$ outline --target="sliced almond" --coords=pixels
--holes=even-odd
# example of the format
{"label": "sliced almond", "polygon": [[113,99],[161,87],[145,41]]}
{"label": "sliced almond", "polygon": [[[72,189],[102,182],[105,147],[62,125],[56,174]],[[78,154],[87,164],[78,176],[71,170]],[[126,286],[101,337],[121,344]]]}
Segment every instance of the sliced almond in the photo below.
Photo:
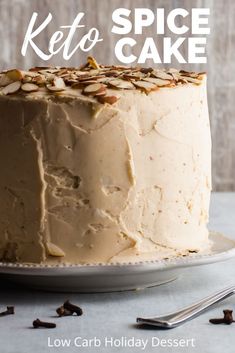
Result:
{"label": "sliced almond", "polygon": [[76,78],[80,81],[79,82],[93,81],[94,84],[98,79],[106,78],[105,77],[104,75],[100,75],[94,76],[87,75],[83,77],[80,77]]}
{"label": "sliced almond", "polygon": [[200,72],[196,74],[199,76],[197,77],[199,77],[203,76],[207,74],[206,72]]}
{"label": "sliced almond", "polygon": [[39,87],[35,84],[31,83],[25,83],[21,85],[21,89],[26,92],[34,92],[38,91]]}
{"label": "sliced almond", "polygon": [[55,76],[56,73],[60,71],[58,70],[53,70],[50,68],[51,69],[43,70],[39,70],[38,73],[46,76],[51,75]]}
{"label": "sliced almond", "polygon": [[22,81],[23,83],[27,83],[32,82],[32,77],[27,75],[25,76],[24,77]]}
{"label": "sliced almond", "polygon": [[80,84],[84,86],[86,86],[98,83],[96,80],[85,80],[83,81],[79,81]]}
{"label": "sliced almond", "polygon": [[106,87],[104,90],[93,95],[96,97],[103,96],[105,96],[107,92]]}
{"label": "sliced almond", "polygon": [[[50,74],[58,74],[60,72],[60,68],[50,68],[50,69],[46,71]],[[40,71],[38,71],[41,73],[44,73]]]}
{"label": "sliced almond", "polygon": [[64,82],[63,78],[59,77],[55,77],[53,81],[55,87],[62,90],[66,88],[65,82]]}
{"label": "sliced almond", "polygon": [[192,78],[198,78],[198,74],[196,73],[192,73],[188,74],[189,75],[185,74],[187,75],[183,74],[184,76],[188,76]]}
{"label": "sliced almond", "polygon": [[76,89],[81,89],[85,86],[81,83],[76,81],[77,82],[71,83],[71,88]]}
{"label": "sliced almond", "polygon": [[97,79],[97,82],[102,83],[106,83],[104,84],[108,83],[113,80],[113,77],[103,77],[105,78],[101,78]]}
{"label": "sliced almond", "polygon": [[68,69],[66,68],[62,69],[60,69],[60,71],[56,74],[61,77],[62,77],[68,74]]}
{"label": "sliced almond", "polygon": [[32,82],[33,82],[39,85],[46,83],[46,79],[45,76],[39,75],[37,76],[32,78]]}
{"label": "sliced almond", "polygon": [[111,85],[113,87],[120,89],[135,89],[135,87],[131,82],[119,79],[116,79],[109,81],[109,85]]}
{"label": "sliced almond", "polygon": [[6,74],[2,74],[0,77],[0,87],[3,87],[8,85],[13,82]]}
{"label": "sliced almond", "polygon": [[184,78],[179,76],[178,79],[177,85],[178,84],[186,84],[189,82]]}
{"label": "sliced almond", "polygon": [[96,60],[92,57],[90,56],[88,56],[87,61],[90,66],[94,69],[99,69],[100,67]]}
{"label": "sliced almond", "polygon": [[179,73],[179,75],[185,77],[189,77],[201,80],[206,73],[204,72],[198,73],[194,72],[190,72],[182,70],[180,70]]}
{"label": "sliced almond", "polygon": [[179,72],[180,75],[185,76],[191,76],[191,74],[193,78],[194,76],[192,75],[195,75],[195,72],[190,71],[192,72],[189,71],[181,70]]}
{"label": "sliced almond", "polygon": [[48,82],[53,85],[54,85],[54,81],[56,77],[56,75],[54,74],[49,74],[47,75],[42,75],[42,77],[44,77],[46,81],[47,82]]}
{"label": "sliced almond", "polygon": [[72,85],[77,83],[77,80],[69,79],[65,79],[66,86],[67,85]]}
{"label": "sliced almond", "polygon": [[203,79],[206,75],[206,73],[204,72],[200,72],[197,77],[198,80],[203,80]]}
{"label": "sliced almond", "polygon": [[188,82],[193,83],[198,85],[202,83],[202,80],[201,80],[194,78],[186,76],[182,76],[181,74],[180,79],[184,79],[185,80]]}
{"label": "sliced almond", "polygon": [[65,88],[61,88],[54,86],[50,84],[47,84],[46,86],[49,91],[54,92],[60,92],[65,90]]}
{"label": "sliced almond", "polygon": [[116,70],[109,70],[111,71],[107,71],[104,73],[106,77],[116,77],[120,75],[120,72]]}
{"label": "sliced almond", "polygon": [[85,72],[80,70],[76,70],[75,73],[77,77],[89,75]]}
{"label": "sliced almond", "polygon": [[169,70],[168,68],[168,73],[179,73],[179,70],[174,68],[170,68]]}
{"label": "sliced almond", "polygon": [[43,77],[47,83],[48,82],[49,82],[54,85],[54,80],[56,77],[56,75],[52,73],[49,73],[45,74],[40,74],[42,78]]}
{"label": "sliced almond", "polygon": [[152,77],[148,78],[144,78],[143,80],[147,82],[149,82],[155,84],[160,87],[163,86],[169,85],[171,82],[172,81],[161,79],[155,78],[151,78]]}
{"label": "sliced almond", "polygon": [[36,72],[42,71],[43,70],[47,70],[51,68],[49,67],[32,67],[34,68],[30,68],[29,71]]}
{"label": "sliced almond", "polygon": [[148,93],[153,90],[156,90],[157,89],[157,85],[153,83],[144,81],[135,81],[134,84],[136,87],[142,90],[147,93]]}
{"label": "sliced almond", "polygon": [[146,77],[146,75],[140,72],[136,73],[132,73],[124,74],[123,75],[122,77],[125,79],[130,80],[134,79],[132,80],[140,80],[145,77]]}
{"label": "sliced almond", "polygon": [[99,96],[98,99],[99,102],[103,104],[107,103],[111,105],[115,103],[116,103],[119,98],[115,96]]}
{"label": "sliced almond", "polygon": [[116,70],[132,70],[132,68],[126,66],[120,65],[114,65],[110,67],[108,67]]}
{"label": "sliced almond", "polygon": [[15,81],[19,81],[23,79],[23,74],[20,70],[16,69],[11,69],[13,70],[8,70],[6,73],[6,74],[10,80]]}
{"label": "sliced almond", "polygon": [[69,78],[72,79],[76,79],[77,80],[79,76],[75,75],[77,74],[71,73],[70,72]]}
{"label": "sliced almond", "polygon": [[90,75],[93,76],[98,76],[100,74],[100,70],[96,69],[91,69],[89,72]]}
{"label": "sliced almond", "polygon": [[174,81],[178,82],[180,76],[178,75],[178,71],[174,71],[176,72],[171,72],[170,74],[172,77]]}
{"label": "sliced almond", "polygon": [[86,74],[84,75],[75,76],[77,77],[75,78],[81,82],[84,80],[85,82],[85,80],[89,80],[90,79],[90,75]]}
{"label": "sliced almond", "polygon": [[16,81],[4,87],[1,92],[2,94],[6,95],[15,93],[20,89],[21,85],[21,81]]}
{"label": "sliced almond", "polygon": [[169,74],[163,71],[159,70],[155,70],[150,74],[153,76],[157,78],[159,78],[165,80],[172,80],[172,76]]}
{"label": "sliced almond", "polygon": [[106,86],[101,83],[94,83],[89,85],[84,88],[83,93],[89,95],[94,95],[98,93],[100,93],[104,91],[106,91]]}
{"label": "sliced almond", "polygon": [[153,70],[153,68],[141,68],[140,71],[145,74],[148,74],[152,72]]}
{"label": "sliced almond", "polygon": [[56,245],[50,242],[47,242],[46,244],[46,248],[49,255],[57,257],[63,257],[65,256],[65,252],[62,249]]}
{"label": "sliced almond", "polygon": [[67,73],[63,73],[65,74],[60,74],[62,75],[58,74],[57,75],[65,80],[68,79],[72,78],[70,77],[71,75]]}

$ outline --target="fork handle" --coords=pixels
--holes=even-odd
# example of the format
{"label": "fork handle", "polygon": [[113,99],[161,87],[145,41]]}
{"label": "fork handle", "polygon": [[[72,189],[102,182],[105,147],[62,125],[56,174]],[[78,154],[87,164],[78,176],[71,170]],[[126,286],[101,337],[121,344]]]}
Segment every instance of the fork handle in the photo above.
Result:
{"label": "fork handle", "polygon": [[234,294],[235,292],[235,285],[222,290],[199,301],[176,312],[159,317],[145,319],[143,318],[137,318],[137,322],[150,325],[166,328],[172,328],[176,327],[197,316],[201,313],[206,309],[216,303]]}
{"label": "fork handle", "polygon": [[202,312],[214,304],[225,299],[226,298],[234,294],[235,292],[235,287],[229,287],[210,296],[196,303],[177,312],[173,314],[172,315],[170,319],[169,317],[169,323],[174,324],[172,325],[177,325],[184,322],[197,316]]}

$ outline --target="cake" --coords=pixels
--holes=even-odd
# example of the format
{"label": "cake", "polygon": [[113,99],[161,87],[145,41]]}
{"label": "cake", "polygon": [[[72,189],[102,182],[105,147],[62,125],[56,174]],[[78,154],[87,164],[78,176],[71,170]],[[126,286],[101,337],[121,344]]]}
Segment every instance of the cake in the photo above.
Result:
{"label": "cake", "polygon": [[86,64],[78,68],[50,67],[36,67],[26,71],[14,69],[0,73],[0,228],[0,261],[6,262],[50,264],[87,264],[127,262],[161,259],[203,251],[209,245],[207,224],[211,185],[211,143],[206,88],[206,74],[173,69],[166,69],[99,65],[94,58],[89,57]]}

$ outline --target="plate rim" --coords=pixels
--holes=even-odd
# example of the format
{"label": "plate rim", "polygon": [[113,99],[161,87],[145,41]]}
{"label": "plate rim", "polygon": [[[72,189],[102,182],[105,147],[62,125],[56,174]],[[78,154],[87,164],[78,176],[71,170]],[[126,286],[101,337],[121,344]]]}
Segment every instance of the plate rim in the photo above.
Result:
{"label": "plate rim", "polygon": [[78,270],[81,275],[105,273],[109,274],[113,274],[117,272],[117,270],[127,270],[138,269],[138,272],[175,269],[209,264],[212,263],[225,261],[235,256],[235,240],[232,239],[220,232],[214,232],[210,231],[210,236],[216,235],[222,239],[223,238],[228,242],[233,243],[233,246],[226,250],[220,252],[204,253],[196,253],[184,256],[180,256],[159,260],[145,260],[134,262],[121,262],[105,264],[107,263],[81,264],[50,264],[16,263],[0,262],[0,274],[15,274],[31,275],[50,276],[52,275],[57,276],[66,274],[67,275],[74,275]]}

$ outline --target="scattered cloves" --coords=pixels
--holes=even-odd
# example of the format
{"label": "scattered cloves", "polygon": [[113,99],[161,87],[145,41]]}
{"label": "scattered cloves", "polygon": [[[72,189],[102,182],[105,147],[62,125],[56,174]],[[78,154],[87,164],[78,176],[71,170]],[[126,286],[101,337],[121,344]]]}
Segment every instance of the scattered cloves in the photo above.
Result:
{"label": "scattered cloves", "polygon": [[224,316],[223,318],[218,318],[210,319],[209,322],[213,324],[225,324],[229,325],[233,322],[235,322],[233,319],[233,310],[223,310]]}
{"label": "scattered cloves", "polygon": [[81,316],[83,313],[82,309],[79,307],[69,302],[69,300],[66,300],[63,305],[56,309],[57,314],[61,317],[61,316],[65,316],[72,315],[75,313],[78,315],[76,316]]}
{"label": "scattered cloves", "polygon": [[0,313],[0,316],[5,316],[10,315],[15,313],[14,310],[14,306],[7,306],[7,310]]}
{"label": "scattered cloves", "polygon": [[37,319],[33,321],[33,327],[36,328],[42,327],[45,328],[55,328],[56,326],[56,324],[55,323],[45,322],[42,321],[38,319]]}

